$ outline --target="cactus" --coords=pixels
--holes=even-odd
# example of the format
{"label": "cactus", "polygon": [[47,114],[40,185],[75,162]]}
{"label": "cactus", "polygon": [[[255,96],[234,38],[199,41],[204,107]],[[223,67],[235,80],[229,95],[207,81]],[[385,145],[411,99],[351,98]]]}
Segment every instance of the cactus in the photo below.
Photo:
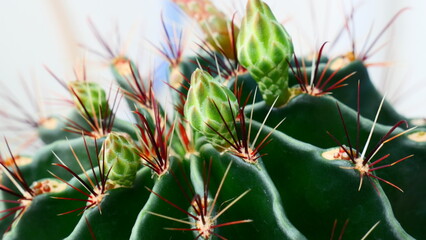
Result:
{"label": "cactus", "polygon": [[[111,53],[111,71],[134,116],[134,123],[116,118],[118,93],[112,98],[108,97],[101,85],[87,81],[75,81],[63,84],[70,92],[74,108],[67,117],[51,117],[56,124],[35,124],[38,137],[45,143],[30,156],[16,154],[6,141],[8,152],[0,155],[1,182],[0,187],[0,229],[3,239],[282,239],[332,239],[340,233],[340,239],[425,239],[426,235],[423,227],[426,222],[426,190],[421,183],[426,181],[426,128],[397,113],[371,84],[363,59],[352,58],[336,67],[338,59],[323,57],[324,43],[311,64],[306,64],[309,60],[294,54],[290,35],[277,20],[268,5],[260,0],[249,0],[240,30],[208,0],[176,1],[191,17],[198,19],[207,36],[206,45],[196,57],[182,57],[179,49],[163,53],[171,64],[169,85],[172,89],[175,112],[160,104],[150,82],[143,82],[140,72],[130,57]],[[362,107],[368,97],[372,106]],[[169,43],[170,48],[181,47]]]}

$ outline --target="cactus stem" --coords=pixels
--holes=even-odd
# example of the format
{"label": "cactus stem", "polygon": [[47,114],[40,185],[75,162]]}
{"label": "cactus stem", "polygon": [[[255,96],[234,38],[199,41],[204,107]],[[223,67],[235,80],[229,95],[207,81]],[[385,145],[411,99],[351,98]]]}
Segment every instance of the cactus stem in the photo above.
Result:
{"label": "cactus stem", "polygon": [[[194,215],[174,204],[174,203],[163,197],[159,194],[155,192],[151,189],[147,187],[145,187],[146,189],[158,197],[162,200],[174,207],[180,211],[184,213],[190,217],[196,220],[199,218]],[[164,216],[167,219],[174,220],[175,218],[170,217],[166,216],[156,213],[148,212],[151,214],[162,217]],[[195,223],[185,221],[181,220],[178,220],[178,222],[182,222],[191,225],[195,225]]]}
{"label": "cactus stem", "polygon": [[[361,239],[361,240],[365,240],[374,230],[380,223],[380,221],[379,221],[373,225]],[[348,225],[349,221],[349,219],[346,219],[344,224],[342,228],[339,236],[338,239],[339,240],[343,239],[343,236]],[[333,226],[331,234],[330,240],[333,240],[337,225],[337,219],[336,219],[333,224]]]}
{"label": "cactus stem", "polygon": [[[148,212],[149,214],[164,218],[170,220],[186,224],[191,225],[195,225],[195,223],[193,222],[191,222],[180,219],[175,218],[160,214],[149,211]],[[169,228],[165,228],[169,230],[171,229]]]}
{"label": "cactus stem", "polygon": [[[233,205],[248,193],[252,190],[250,189],[247,190],[241,194],[230,203],[223,209],[213,217],[211,221],[214,221],[218,219],[220,215],[221,215],[225,212]],[[250,220],[246,220],[246,221],[250,221],[251,222]]]}

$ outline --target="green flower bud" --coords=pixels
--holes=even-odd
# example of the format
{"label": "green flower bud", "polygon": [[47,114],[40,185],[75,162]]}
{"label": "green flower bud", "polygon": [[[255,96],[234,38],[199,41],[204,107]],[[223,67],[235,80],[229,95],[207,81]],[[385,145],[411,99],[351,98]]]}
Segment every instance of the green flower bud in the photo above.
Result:
{"label": "green flower bud", "polygon": [[198,69],[193,72],[191,79],[191,86],[189,90],[187,100],[184,109],[185,116],[193,128],[203,134],[208,140],[210,142],[216,146],[220,146],[221,150],[228,148],[229,144],[225,139],[232,140],[232,136],[236,136],[236,130],[234,124],[234,120],[238,113],[239,105],[237,99],[231,91],[216,80],[209,74],[202,70]]}
{"label": "green flower bud", "polygon": [[108,117],[111,113],[107,99],[106,94],[102,87],[98,84],[93,82],[79,81],[69,82],[68,87],[72,94],[74,102],[79,112],[83,115],[87,115],[87,114],[93,118],[98,118],[103,119]]}
{"label": "green flower bud", "polygon": [[136,173],[140,167],[141,163],[137,150],[133,143],[133,141],[127,133],[121,133],[113,132],[108,135],[103,144],[100,154],[100,158],[105,165],[106,172],[111,168],[108,178],[111,183],[127,187],[131,187],[136,177]]}
{"label": "green flower bud", "polygon": [[286,103],[290,95],[288,87],[288,63],[293,53],[293,45],[290,37],[282,25],[276,19],[267,4],[260,0],[249,0],[246,9],[246,15],[243,20],[240,32],[238,36],[237,45],[238,57],[241,65],[245,67],[250,73],[254,79],[258,82],[259,88],[266,103],[270,105],[277,99],[276,105],[280,106]]}
{"label": "green flower bud", "polygon": [[[228,19],[223,12],[219,11],[209,0],[172,0],[180,6],[182,10],[192,18],[199,23],[202,30],[207,36],[206,41],[215,49],[220,52],[224,54],[231,59],[235,59],[233,47],[231,28],[231,23]],[[234,26],[234,32],[237,37],[239,31],[238,27]]]}

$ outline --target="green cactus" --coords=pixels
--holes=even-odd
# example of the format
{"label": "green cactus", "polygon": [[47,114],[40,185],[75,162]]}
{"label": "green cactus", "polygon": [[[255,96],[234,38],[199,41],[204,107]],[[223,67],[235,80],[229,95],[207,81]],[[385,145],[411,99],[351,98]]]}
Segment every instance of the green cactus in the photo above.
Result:
{"label": "green cactus", "polygon": [[[16,154],[6,140],[7,152],[0,154],[0,229],[3,239],[211,239],[333,239],[342,228],[339,239],[424,239],[426,219],[426,190],[421,183],[426,182],[426,128],[397,113],[372,85],[364,62],[352,56],[346,63],[323,55],[324,44],[313,59],[294,55],[290,36],[276,19],[267,4],[260,0],[249,0],[237,41],[233,35],[239,33],[235,26],[231,36],[228,27],[233,20],[227,19],[209,1],[177,1],[192,16],[201,8],[203,16],[202,29],[207,32],[207,44],[196,57],[184,58],[174,50],[168,58],[171,62],[169,85],[174,89],[173,100],[176,112],[159,103],[152,82],[144,83],[138,68],[130,57],[112,53],[103,40],[111,58],[110,66],[115,79],[133,112],[134,122],[116,119],[117,100],[111,103],[100,85],[90,82],[72,82],[68,84],[74,106],[66,117],[51,116],[36,124],[37,135],[45,145],[36,147],[31,156]],[[181,77],[175,86],[176,70]]]}

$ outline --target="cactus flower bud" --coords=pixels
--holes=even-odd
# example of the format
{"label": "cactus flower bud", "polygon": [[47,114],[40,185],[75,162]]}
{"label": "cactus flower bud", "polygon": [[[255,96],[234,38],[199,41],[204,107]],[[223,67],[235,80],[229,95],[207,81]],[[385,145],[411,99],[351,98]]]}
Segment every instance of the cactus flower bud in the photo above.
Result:
{"label": "cactus flower bud", "polygon": [[112,168],[109,174],[108,178],[111,183],[116,184],[121,186],[130,187],[133,183],[136,177],[136,174],[141,164],[140,158],[138,156],[136,147],[133,145],[133,141],[128,134],[122,133],[113,132],[108,135],[103,144],[100,154],[100,158],[105,165],[105,169],[108,171],[111,167]]}
{"label": "cactus flower bud", "polygon": [[249,0],[246,9],[246,15],[243,20],[240,32],[238,36],[237,45],[238,57],[241,65],[245,67],[256,81],[257,81],[264,100],[267,104],[272,105],[276,98],[277,100],[276,106],[280,106],[286,103],[290,96],[288,85],[288,63],[293,53],[293,47],[291,39],[289,35],[284,28],[276,19],[267,4],[260,0]]}
{"label": "cactus flower bud", "polygon": [[[222,53],[227,57],[231,59],[235,59],[234,52],[231,29],[231,23],[228,19],[223,12],[219,11],[209,0],[174,0],[172,1],[179,5],[181,9],[193,19],[198,22],[202,30],[207,36],[206,40],[213,48]],[[239,30],[238,27],[234,26],[234,34],[238,35]]]}
{"label": "cactus flower bud", "polygon": [[107,99],[106,94],[102,87],[98,84],[93,82],[79,81],[73,81],[68,84],[68,88],[69,88],[72,94],[74,102],[79,112],[83,115],[88,115],[94,118],[98,118],[103,119],[107,118],[111,113]]}
{"label": "cactus flower bud", "polygon": [[237,116],[239,107],[237,99],[231,91],[216,80],[209,74],[202,70],[198,69],[194,71],[191,77],[191,86],[189,90],[187,100],[184,108],[185,116],[188,120],[193,128],[201,133],[214,145],[224,150],[229,147],[229,143],[224,139],[232,139],[232,136],[236,136],[236,130],[234,124],[234,120]]}

